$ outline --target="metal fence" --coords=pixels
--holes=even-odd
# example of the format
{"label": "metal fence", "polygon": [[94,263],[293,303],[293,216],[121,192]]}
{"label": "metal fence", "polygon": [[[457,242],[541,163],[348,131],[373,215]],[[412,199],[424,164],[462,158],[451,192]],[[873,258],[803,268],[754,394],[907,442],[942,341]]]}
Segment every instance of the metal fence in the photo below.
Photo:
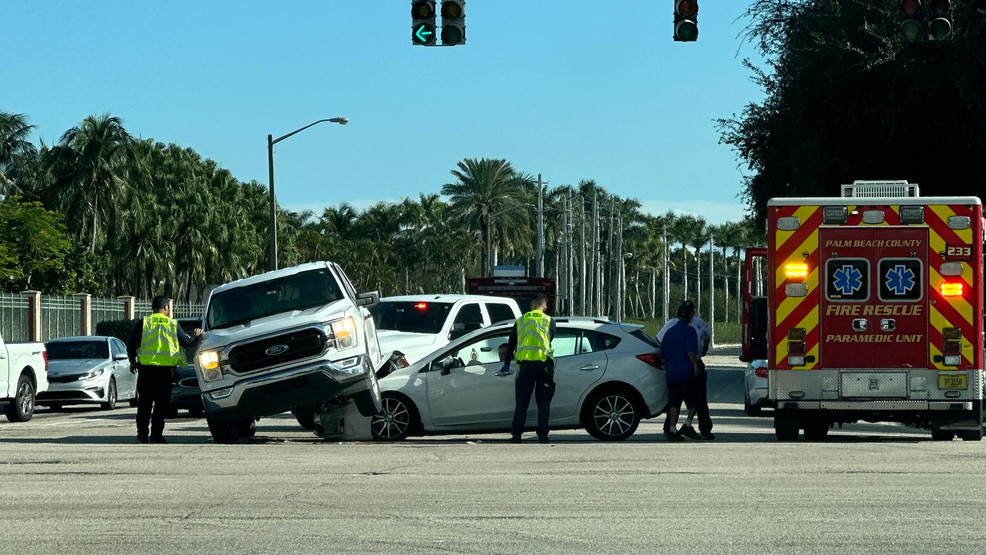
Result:
{"label": "metal fence", "polygon": [[6,342],[21,342],[26,341],[29,335],[29,300],[20,294],[12,293],[0,293],[0,334]]}
{"label": "metal fence", "polygon": [[[88,317],[90,334],[100,322],[122,320],[132,317],[128,313],[127,300],[119,298],[90,298],[88,315],[83,313],[84,297],[40,296],[40,320],[33,323],[30,299],[25,294],[11,293],[0,293],[0,332],[5,342],[23,342],[31,339],[33,329],[40,334],[40,341],[44,342],[54,338],[86,334],[84,323]],[[202,317],[204,310],[204,304],[172,302],[172,317]],[[151,300],[133,300],[133,318],[141,318],[151,313]]]}
{"label": "metal fence", "polygon": [[41,317],[40,326],[42,342],[59,337],[75,336],[82,333],[82,312],[79,298],[51,296],[41,296]]}

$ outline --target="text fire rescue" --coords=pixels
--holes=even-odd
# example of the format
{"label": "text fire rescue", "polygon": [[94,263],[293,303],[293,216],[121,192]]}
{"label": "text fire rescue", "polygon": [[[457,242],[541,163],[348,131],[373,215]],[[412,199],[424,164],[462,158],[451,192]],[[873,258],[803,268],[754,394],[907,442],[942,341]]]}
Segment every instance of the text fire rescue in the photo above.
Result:
{"label": "text fire rescue", "polygon": [[852,304],[829,304],[826,308],[826,315],[843,316],[921,316],[922,312],[923,306],[919,304],[896,304],[892,305]]}

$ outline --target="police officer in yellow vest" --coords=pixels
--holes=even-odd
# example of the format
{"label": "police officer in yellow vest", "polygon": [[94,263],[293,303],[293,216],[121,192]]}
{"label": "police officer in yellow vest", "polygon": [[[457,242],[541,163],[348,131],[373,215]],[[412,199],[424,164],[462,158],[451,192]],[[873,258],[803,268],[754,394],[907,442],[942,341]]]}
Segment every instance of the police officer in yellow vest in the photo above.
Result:
{"label": "police officer in yellow vest", "polygon": [[173,374],[178,366],[187,364],[178,347],[191,348],[201,340],[202,329],[195,327],[194,338],[190,338],[171,317],[171,299],[163,296],[155,296],[152,301],[152,314],[138,322],[132,329],[127,342],[128,352],[132,370],[138,373],[137,387],[138,403],[136,418],[138,442],[166,443],[163,435],[164,423],[171,396]]}
{"label": "police officer in yellow vest", "polygon": [[519,370],[515,384],[515,409],[512,425],[511,443],[519,443],[525,426],[530,399],[533,393],[538,407],[537,434],[540,443],[549,443],[548,432],[550,402],[555,390],[554,373],[551,344],[555,334],[556,325],[554,320],[544,312],[547,306],[547,298],[542,294],[537,294],[530,303],[531,310],[518,319],[509,336],[504,364],[500,372],[510,372],[509,364],[513,355],[517,359]]}

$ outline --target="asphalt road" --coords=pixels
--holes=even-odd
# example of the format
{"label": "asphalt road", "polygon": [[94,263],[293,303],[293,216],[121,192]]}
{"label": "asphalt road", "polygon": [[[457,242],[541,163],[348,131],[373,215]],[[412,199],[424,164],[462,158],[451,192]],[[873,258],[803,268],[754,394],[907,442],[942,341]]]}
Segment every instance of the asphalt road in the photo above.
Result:
{"label": "asphalt road", "polygon": [[758,419],[742,413],[742,369],[729,351],[710,358],[710,391],[717,441],[668,444],[660,433],[663,416],[643,423],[631,439],[621,443],[600,443],[581,430],[555,432],[552,445],[507,443],[507,434],[419,438],[395,444],[323,441],[298,427],[290,415],[263,420],[252,443],[213,445],[203,419],[177,418],[167,423],[168,446],[135,443],[134,408],[110,412],[71,407],[57,414],[41,409],[30,423],[0,422],[0,551],[7,553],[394,553],[575,553],[748,553],[753,552],[980,553],[986,540],[986,442],[932,442],[930,433],[891,424],[848,426],[830,433],[827,443],[776,443],[768,410]]}

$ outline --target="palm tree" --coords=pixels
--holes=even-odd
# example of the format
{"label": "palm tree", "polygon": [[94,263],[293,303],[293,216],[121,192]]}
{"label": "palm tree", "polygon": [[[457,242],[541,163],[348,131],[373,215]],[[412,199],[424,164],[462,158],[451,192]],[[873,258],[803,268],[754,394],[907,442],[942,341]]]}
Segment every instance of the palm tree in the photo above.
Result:
{"label": "palm tree", "polygon": [[24,160],[36,156],[36,150],[27,138],[34,126],[27,124],[27,119],[25,115],[0,111],[0,195],[7,196],[20,193],[13,179],[13,175],[17,173]]}
{"label": "palm tree", "polygon": [[530,178],[516,172],[508,161],[500,159],[483,159],[477,160],[467,158],[457,164],[458,169],[450,172],[459,181],[443,185],[441,193],[450,197],[452,210],[459,214],[460,219],[470,228],[478,228],[484,253],[482,275],[489,275],[494,262],[494,228],[501,230],[501,243],[505,244],[509,233],[505,230],[514,230],[529,223],[524,197],[525,185],[531,182]]}
{"label": "palm tree", "polygon": [[102,228],[107,221],[115,219],[119,204],[127,187],[127,170],[130,165],[131,151],[131,138],[124,128],[121,119],[105,114],[97,117],[89,116],[80,125],[69,130],[61,137],[59,146],[67,164],[68,175],[61,176],[63,211],[74,220],[79,238],[90,235],[89,251],[94,252],[105,243],[105,232]]}

